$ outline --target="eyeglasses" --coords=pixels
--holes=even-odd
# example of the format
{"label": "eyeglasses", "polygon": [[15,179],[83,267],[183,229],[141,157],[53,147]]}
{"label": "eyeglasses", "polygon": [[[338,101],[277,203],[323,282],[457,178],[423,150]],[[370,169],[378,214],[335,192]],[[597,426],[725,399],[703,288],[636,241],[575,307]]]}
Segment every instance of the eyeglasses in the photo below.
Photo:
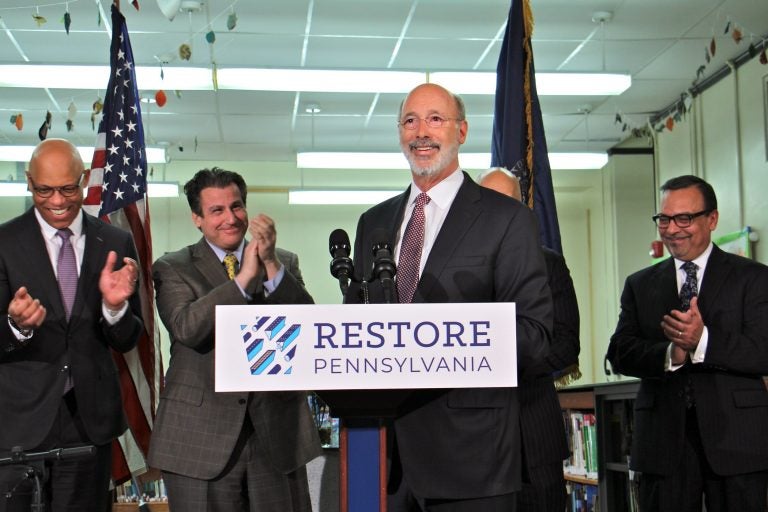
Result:
{"label": "eyeglasses", "polygon": [[462,119],[454,118],[445,118],[435,114],[433,114],[425,118],[421,118],[414,116],[410,116],[403,119],[397,124],[407,130],[417,130],[422,120],[431,128],[441,128],[446,121],[462,121]]}
{"label": "eyeglasses", "polygon": [[40,197],[43,198],[50,198],[55,192],[59,192],[62,196],[67,198],[75,196],[81,189],[81,183],[83,178],[82,174],[77,183],[74,184],[56,187],[44,186],[37,186],[32,179],[28,176],[31,186],[32,191]]}
{"label": "eyeglasses", "polygon": [[672,220],[680,228],[689,227],[694,219],[700,216],[709,214],[712,210],[703,210],[698,212],[687,214],[689,213],[678,214],[673,216],[669,216],[662,214],[653,215],[652,219],[659,228],[667,228]]}

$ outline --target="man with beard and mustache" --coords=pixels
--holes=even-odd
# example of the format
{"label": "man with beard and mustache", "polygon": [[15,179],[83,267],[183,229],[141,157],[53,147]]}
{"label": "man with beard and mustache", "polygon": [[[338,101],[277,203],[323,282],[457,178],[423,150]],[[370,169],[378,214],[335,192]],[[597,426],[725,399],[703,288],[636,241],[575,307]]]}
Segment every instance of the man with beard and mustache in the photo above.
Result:
{"label": "man with beard and mustache", "polygon": [[708,512],[745,511],[765,511],[768,473],[768,396],[762,376],[768,374],[768,266],[723,251],[710,241],[719,219],[716,195],[710,184],[697,177],[688,175],[670,179],[662,187],[661,212],[654,216],[661,238],[672,257],[628,277],[621,298],[621,314],[606,356],[617,373],[642,378],[634,409],[634,424],[630,468],[640,472],[639,503],[642,512],[702,511],[702,494]]}
{"label": "man with beard and mustache", "polygon": [[[468,128],[462,99],[436,84],[422,84],[409,93],[401,106],[398,121],[401,149],[411,165],[412,185],[402,194],[371,208],[360,217],[355,243],[355,281],[371,280],[367,288],[351,286],[345,302],[385,302],[386,296],[376,280],[369,278],[373,262],[372,246],[383,241],[391,244],[397,264],[397,295],[400,303],[493,302],[516,302],[517,319],[517,361],[520,374],[542,361],[548,352],[552,326],[552,305],[544,259],[540,250],[537,224],[531,211],[519,202],[478,185],[460,169],[458,158],[459,146],[465,142]],[[459,388],[414,391],[401,406],[391,428],[392,442],[387,504],[390,511],[515,511],[516,493],[521,487],[521,443],[518,396],[515,388]]]}

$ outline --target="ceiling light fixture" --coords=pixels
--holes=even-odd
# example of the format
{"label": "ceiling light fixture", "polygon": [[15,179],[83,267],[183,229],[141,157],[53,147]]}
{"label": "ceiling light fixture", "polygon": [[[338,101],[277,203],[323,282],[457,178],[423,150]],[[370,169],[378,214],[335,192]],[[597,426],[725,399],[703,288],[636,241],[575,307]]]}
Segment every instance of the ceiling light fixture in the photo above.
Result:
{"label": "ceiling light fixture", "polygon": [[[0,161],[25,163],[29,161],[35,146],[4,146],[0,145]],[[146,150],[147,164],[166,163],[166,152],[165,148],[147,147]],[[84,163],[88,166],[92,163],[94,148],[87,146],[79,146],[78,150]]]}
{"label": "ceiling light fixture", "polygon": [[[421,72],[361,70],[279,69],[251,68],[217,68],[218,89],[239,90],[351,93],[392,93],[405,94],[418,85],[427,81],[439,84],[458,94],[494,95],[496,88],[496,74],[492,72]],[[19,87],[93,90],[93,83],[105,83],[109,76],[109,67],[103,66],[27,65],[0,65],[0,87]],[[555,95],[619,95],[631,86],[631,76],[627,74],[603,73],[540,73],[536,74],[537,91],[540,96]],[[137,66],[136,71],[137,81],[144,90],[162,89],[169,90],[214,90],[211,69],[194,67],[169,67],[164,70],[164,78],[160,78],[156,68]],[[57,76],[56,84],[51,84],[50,76]]]}
{"label": "ceiling light fixture", "polygon": [[[298,152],[297,157],[297,168],[335,169],[409,169],[409,165],[402,153],[357,153],[335,152]],[[608,163],[608,156],[604,153],[549,153],[550,168],[555,169],[567,170],[590,169],[600,169]],[[482,170],[490,167],[491,157],[490,153],[460,153],[459,160],[463,168],[471,170]]]}

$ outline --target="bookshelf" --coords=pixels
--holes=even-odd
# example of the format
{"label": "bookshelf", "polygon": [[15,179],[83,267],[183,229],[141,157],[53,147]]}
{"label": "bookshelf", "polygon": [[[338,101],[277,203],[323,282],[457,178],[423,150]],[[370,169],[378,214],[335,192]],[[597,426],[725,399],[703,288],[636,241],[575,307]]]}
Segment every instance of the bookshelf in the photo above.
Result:
{"label": "bookshelf", "polygon": [[569,511],[596,512],[633,512],[637,511],[635,490],[630,482],[629,455],[632,434],[633,404],[639,385],[638,381],[612,383],[570,387],[559,390],[558,394],[572,454],[564,463],[564,472],[569,494]]}

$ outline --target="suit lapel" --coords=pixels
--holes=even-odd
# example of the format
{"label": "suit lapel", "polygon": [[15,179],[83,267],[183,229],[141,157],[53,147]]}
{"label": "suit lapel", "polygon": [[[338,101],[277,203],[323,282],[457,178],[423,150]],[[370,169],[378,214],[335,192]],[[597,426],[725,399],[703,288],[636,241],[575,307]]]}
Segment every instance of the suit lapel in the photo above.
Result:
{"label": "suit lapel", "polygon": [[657,265],[644,292],[649,296],[647,303],[655,305],[665,314],[674,309],[680,310],[682,306],[678,295],[675,263],[674,259],[670,257]]}
{"label": "suit lapel", "polygon": [[452,258],[467,231],[471,228],[482,211],[479,204],[480,194],[478,186],[464,172],[464,180],[451,206],[443,224],[431,249],[421,277],[428,275],[435,277],[428,279],[420,279],[414,298],[414,302],[420,302],[426,299],[437,282],[446,265]]}
{"label": "suit lapel", "polygon": [[192,263],[198,271],[208,282],[211,288],[215,288],[229,280],[227,275],[226,270],[204,238],[201,238],[198,243],[192,246]]}
{"label": "suit lapel", "polygon": [[723,285],[729,278],[731,270],[731,266],[725,252],[715,245],[705,267],[704,277],[699,290],[698,299],[699,308],[702,312],[706,311],[707,305],[718,296]]}
{"label": "suit lapel", "polygon": [[[88,302],[86,294],[93,293],[99,289],[98,283],[103,265],[106,260],[106,249],[102,225],[95,218],[83,213],[83,234],[85,238],[85,245],[79,274],[77,291],[71,314],[72,319],[81,318],[83,309]],[[121,264],[117,261],[116,265]]]}

